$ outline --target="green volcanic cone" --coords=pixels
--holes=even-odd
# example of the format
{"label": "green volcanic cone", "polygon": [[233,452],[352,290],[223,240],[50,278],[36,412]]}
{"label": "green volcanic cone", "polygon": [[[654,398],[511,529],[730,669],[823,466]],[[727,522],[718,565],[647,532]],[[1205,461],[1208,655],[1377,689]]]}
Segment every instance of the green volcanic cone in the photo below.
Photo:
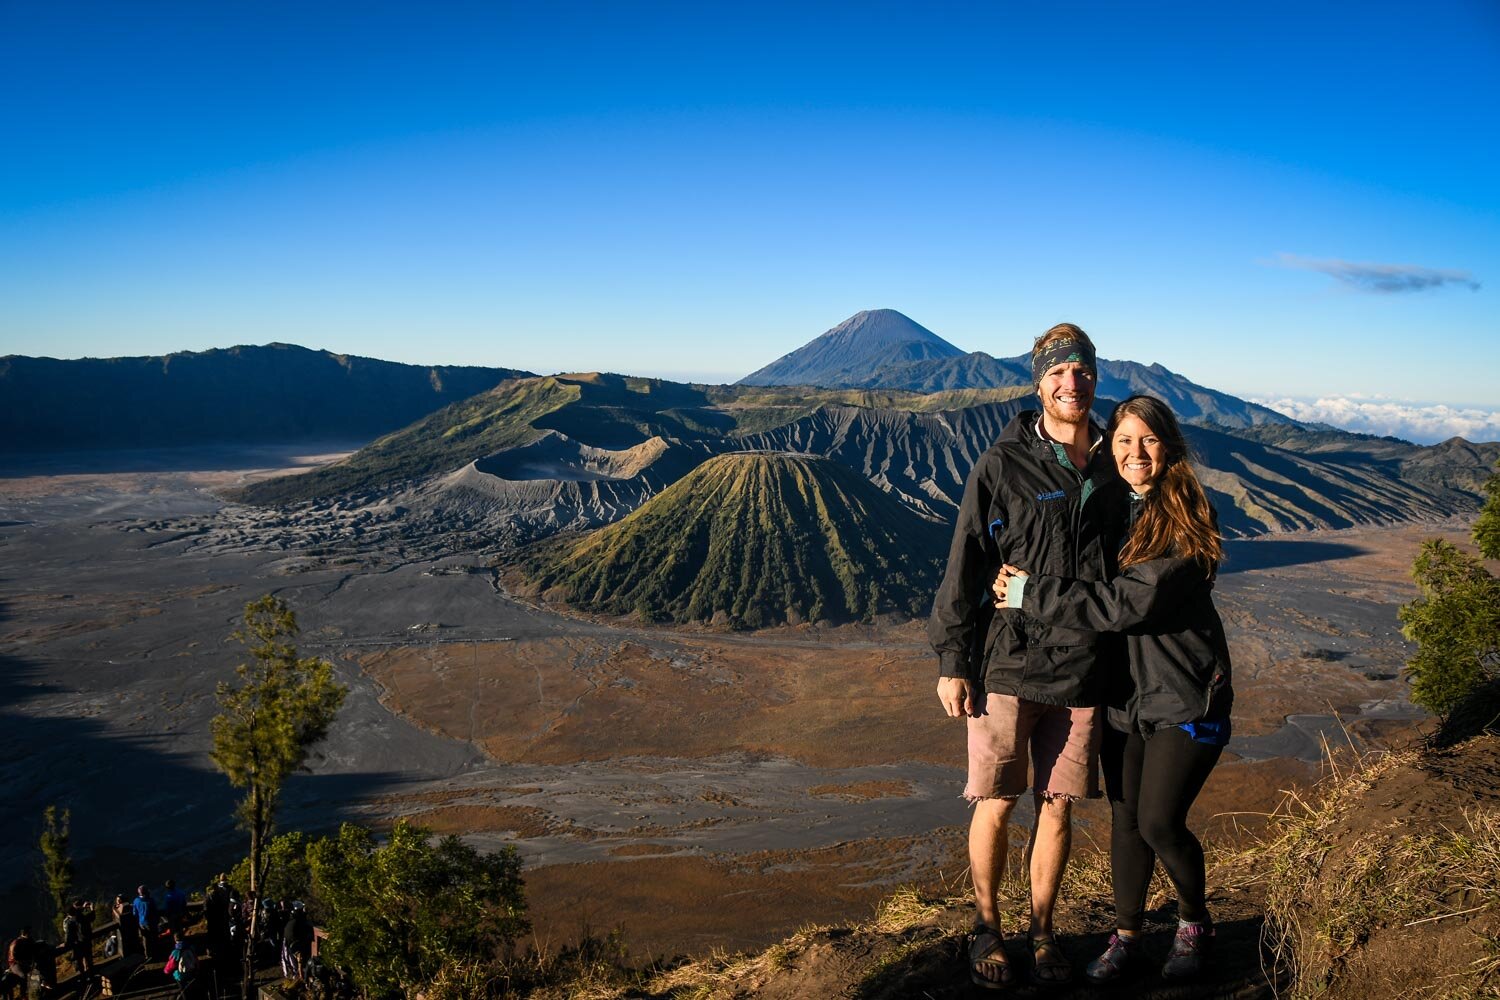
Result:
{"label": "green volcanic cone", "polygon": [[753,627],[821,620],[868,620],[879,614],[921,615],[928,609],[946,548],[948,528],[914,514],[859,475],[834,461],[784,453],[734,453],[708,460],[622,521],[583,535],[546,540],[521,557],[521,567],[537,590],[587,610],[682,622],[724,621]]}

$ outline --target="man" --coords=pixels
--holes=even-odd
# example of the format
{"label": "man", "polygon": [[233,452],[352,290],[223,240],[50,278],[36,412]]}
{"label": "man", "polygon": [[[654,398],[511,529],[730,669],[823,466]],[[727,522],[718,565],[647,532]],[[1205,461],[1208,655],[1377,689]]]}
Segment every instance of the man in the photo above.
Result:
{"label": "man", "polygon": [[164,884],[164,891],[162,907],[169,932],[174,935],[185,930],[188,906],[187,894],[177,888],[174,879],[167,879]]}
{"label": "man", "polygon": [[929,638],[940,659],[939,698],[949,716],[967,719],[970,769],[964,796],[975,806],[968,841],[977,913],[969,951],[971,981],[996,989],[1014,980],[1003,946],[995,897],[1006,863],[1008,821],[1027,784],[1029,755],[1037,816],[1028,847],[1031,885],[1030,937],[1034,978],[1045,983],[1069,982],[1073,968],[1053,937],[1053,909],[1070,849],[1072,800],[1097,796],[1097,756],[1103,696],[1098,660],[1117,655],[1114,641],[1096,634],[1043,626],[1014,609],[994,610],[988,589],[1003,562],[1041,573],[1099,581],[1113,575],[1122,505],[1113,494],[1121,488],[1101,432],[1089,419],[1097,376],[1095,348],[1085,333],[1073,324],[1057,324],[1036,340],[1031,356],[1033,380],[1043,410],[1020,413],[976,464],[966,483],[945,573],[928,626]]}
{"label": "man", "polygon": [[6,999],[18,993],[23,1000],[27,997],[29,978],[36,964],[37,945],[31,934],[31,928],[27,926],[22,928],[19,935],[8,944],[6,955],[6,967],[3,978],[3,988],[0,992]]}
{"label": "man", "polygon": [[231,925],[232,891],[225,874],[221,873],[217,877],[206,898],[205,909],[209,947],[216,962],[232,954],[230,929]]}
{"label": "man", "polygon": [[313,926],[301,901],[293,901],[284,933],[284,944],[285,952],[290,961],[289,977],[301,981],[306,980],[315,934]]}
{"label": "man", "polygon": [[92,940],[93,904],[80,897],[73,900],[66,914],[63,928],[64,938],[63,945],[70,957],[78,974],[87,975],[92,969]]}
{"label": "man", "polygon": [[145,885],[140,885],[131,907],[141,940],[142,953],[146,962],[152,962],[159,916],[157,907]]}

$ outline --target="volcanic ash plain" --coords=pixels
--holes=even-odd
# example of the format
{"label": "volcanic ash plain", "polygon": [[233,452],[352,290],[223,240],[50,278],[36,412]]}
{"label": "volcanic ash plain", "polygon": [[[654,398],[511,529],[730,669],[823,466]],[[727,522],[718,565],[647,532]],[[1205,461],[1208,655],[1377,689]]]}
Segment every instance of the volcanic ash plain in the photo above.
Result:
{"label": "volcanic ash plain", "polygon": [[[508,595],[487,554],[425,546],[419,559],[378,547],[340,551],[282,524],[279,545],[203,546],[196,525],[244,522],[212,491],[327,460],[333,446],[319,454],[294,451],[143,453],[81,468],[15,467],[0,478],[0,773],[9,807],[0,812],[0,843],[34,843],[46,804],[71,807],[82,885],[104,892],[175,876],[196,885],[244,850],[232,815],[235,793],[208,760],[215,685],[231,678],[242,648],[228,639],[247,601],[274,592],[298,613],[301,651],[329,658],[352,691],[331,736],[286,791],[280,827],[324,832],[347,820],[380,826],[404,816],[485,847],[514,842],[525,858],[529,900],[540,939],[553,943],[618,925],[634,953],[693,953],[764,946],[809,923],[864,918],[897,884],[958,887],[964,871],[963,729],[938,709],[933,661],[918,621],[889,626],[793,627],[750,633],[664,628],[556,613]],[[1324,740],[1375,744],[1408,738],[1420,714],[1405,701],[1397,607],[1415,595],[1407,570],[1422,538],[1467,539],[1467,524],[1457,521],[1234,541],[1216,592],[1236,663],[1236,739],[1198,804],[1195,822],[1218,838],[1246,835],[1286,789],[1316,778]],[[20,921],[35,902],[25,873],[12,867],[0,892],[0,920]],[[1080,806],[1081,842],[1108,843],[1108,811],[1097,801]]]}

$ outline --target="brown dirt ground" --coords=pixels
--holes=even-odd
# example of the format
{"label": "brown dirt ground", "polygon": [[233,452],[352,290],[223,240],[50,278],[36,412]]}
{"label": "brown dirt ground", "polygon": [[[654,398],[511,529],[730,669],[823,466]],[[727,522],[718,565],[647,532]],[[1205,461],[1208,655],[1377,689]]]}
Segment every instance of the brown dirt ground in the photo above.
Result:
{"label": "brown dirt ground", "polygon": [[[556,764],[637,755],[705,756],[737,751],[788,756],[814,766],[850,766],[893,758],[952,764],[956,750],[954,724],[937,710],[929,651],[911,647],[863,648],[742,644],[673,634],[670,647],[654,648],[628,638],[606,644],[585,637],[393,649],[367,655],[362,664],[383,688],[386,705],[436,732],[474,742],[495,758],[506,761]],[[892,747],[889,730],[879,720],[902,720],[900,747]]]}
{"label": "brown dirt ground", "polygon": [[543,836],[565,828],[544,811],[533,807],[485,805],[450,805],[410,814],[405,817],[413,823],[430,828],[438,834],[461,834],[478,831],[506,831],[519,838]]}
{"label": "brown dirt ground", "polygon": [[869,800],[890,797],[905,797],[911,794],[912,787],[910,783],[902,781],[878,781],[873,780],[844,784],[828,784],[813,786],[808,789],[808,794],[815,797],[847,798],[858,800]]}
{"label": "brown dirt ground", "polygon": [[[735,752],[772,754],[827,768],[912,760],[961,767],[963,728],[936,707],[931,657],[920,622],[869,626],[792,626],[745,635],[688,627],[641,630],[636,623],[591,620],[614,627],[609,636],[582,635],[523,641],[383,649],[362,659],[389,707],[426,728],[475,743],[500,761],[562,764],[627,756],[691,758]],[[838,879],[811,862],[794,872],[737,873],[729,861],[633,842],[627,837],[607,848],[614,861],[552,866],[528,870],[539,931],[554,941],[573,940],[585,924],[596,930],[622,923],[636,950],[706,954],[709,950],[763,945],[808,922],[855,919],[892,888],[870,877],[904,849],[866,841]],[[1399,684],[1371,684],[1342,665],[1305,654],[1307,639],[1277,635],[1257,619],[1253,599],[1220,602],[1235,643],[1238,732],[1275,732],[1289,713],[1356,710],[1360,701]],[[1250,572],[1289,578],[1388,603],[1413,597],[1408,567],[1420,540],[1436,536],[1464,540],[1463,525],[1419,525],[1306,535],[1344,544],[1355,553],[1333,563],[1284,566]],[[1228,752],[1195,806],[1191,822],[1210,842],[1233,844],[1258,831],[1286,793],[1317,781],[1322,768],[1293,760],[1246,762]],[[1087,832],[1080,842],[1107,842],[1108,812],[1103,803],[1083,803],[1076,812]],[[1354,725],[1360,735],[1386,744],[1410,734],[1410,724]],[[861,785],[816,787],[814,795],[900,795],[902,791]],[[511,829],[476,811],[443,815],[456,832],[464,819],[484,830]],[[962,870],[963,831],[954,830],[941,850]],[[581,828],[561,829],[555,817],[535,818],[550,834],[589,836]],[[720,898],[727,884],[735,885],[737,918],[726,917]],[[1330,624],[1305,616],[1304,629],[1333,637]]]}
{"label": "brown dirt ground", "polygon": [[644,957],[761,949],[807,926],[867,918],[897,884],[878,876],[916,860],[930,874],[922,886],[931,892],[944,889],[943,880],[961,877],[966,864],[961,831],[946,828],[922,837],[847,843],[810,851],[763,852],[735,857],[646,857],[630,860],[547,866],[526,871],[527,896],[538,942],[554,947],[619,927],[632,956]]}
{"label": "brown dirt ground", "polygon": [[[670,656],[630,639],[609,645],[583,638],[383,650],[365,657],[365,666],[383,685],[387,705],[446,734],[475,741],[501,760],[560,763],[628,755],[689,757],[734,751],[770,752],[830,768],[915,759],[962,766],[963,728],[937,710],[928,651],[910,646],[789,646],[674,634]],[[526,872],[539,933],[555,942],[574,941],[583,930],[621,926],[636,950],[701,955],[716,949],[762,947],[811,922],[857,919],[895,886],[876,874],[906,850],[901,843],[864,842],[837,877],[821,864],[794,871],[734,874],[735,912],[727,915],[720,904],[728,863],[625,842],[608,849],[617,862],[537,867]],[[1243,762],[1229,754],[1211,778],[1194,809],[1192,823],[1211,841],[1232,842],[1258,829],[1286,792],[1317,780],[1319,767],[1291,760]],[[451,832],[524,830],[519,818],[473,809],[413,817]],[[811,793],[871,797],[904,794],[899,781],[816,787]],[[1076,815],[1098,846],[1107,845],[1108,811],[1103,802],[1080,803]],[[951,831],[943,845],[949,875],[963,870],[963,831]],[[591,836],[552,817],[536,817],[536,828],[572,836]],[[893,743],[889,735],[898,724],[903,739]]]}
{"label": "brown dirt ground", "polygon": [[[1494,897],[1457,889],[1443,900],[1443,909],[1414,926],[1373,926],[1367,939],[1345,960],[1336,964],[1336,975],[1323,995],[1332,1000],[1367,1000],[1372,997],[1470,995],[1444,985],[1444,979],[1488,960],[1492,965],[1489,996],[1500,995],[1500,904]],[[1477,810],[1500,811],[1500,735],[1490,734],[1449,749],[1427,753],[1418,766],[1401,768],[1381,776],[1366,792],[1358,807],[1350,810],[1325,836],[1335,844],[1322,863],[1323,870],[1334,870],[1346,852],[1406,836],[1467,830],[1468,816]],[[1317,920],[1317,913],[1308,913],[1303,919]]]}

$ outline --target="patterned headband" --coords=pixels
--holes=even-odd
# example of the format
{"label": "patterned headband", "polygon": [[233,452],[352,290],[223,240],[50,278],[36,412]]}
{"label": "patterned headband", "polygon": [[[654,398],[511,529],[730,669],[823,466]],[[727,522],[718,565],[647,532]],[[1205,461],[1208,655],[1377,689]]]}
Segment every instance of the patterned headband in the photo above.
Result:
{"label": "patterned headband", "polygon": [[1083,364],[1092,372],[1097,373],[1096,357],[1093,349],[1083,342],[1072,340],[1057,340],[1047,345],[1040,351],[1033,355],[1032,362],[1033,383],[1038,386],[1046,372],[1056,365],[1075,362]]}

